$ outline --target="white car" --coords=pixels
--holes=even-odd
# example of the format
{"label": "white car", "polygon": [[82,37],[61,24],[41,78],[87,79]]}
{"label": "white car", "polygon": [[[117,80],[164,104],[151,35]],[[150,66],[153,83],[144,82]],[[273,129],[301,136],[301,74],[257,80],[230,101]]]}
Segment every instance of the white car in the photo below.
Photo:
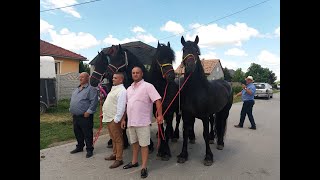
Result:
{"label": "white car", "polygon": [[270,84],[266,83],[252,83],[255,85],[256,89],[255,97],[263,97],[268,99],[273,97],[273,93],[272,86]]}

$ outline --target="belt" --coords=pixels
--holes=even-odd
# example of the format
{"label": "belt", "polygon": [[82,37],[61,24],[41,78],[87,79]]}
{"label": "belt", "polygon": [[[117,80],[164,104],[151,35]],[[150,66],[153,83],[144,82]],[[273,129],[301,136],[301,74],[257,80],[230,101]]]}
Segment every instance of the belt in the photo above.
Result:
{"label": "belt", "polygon": [[73,115],[73,117],[84,117],[83,113],[82,115]]}

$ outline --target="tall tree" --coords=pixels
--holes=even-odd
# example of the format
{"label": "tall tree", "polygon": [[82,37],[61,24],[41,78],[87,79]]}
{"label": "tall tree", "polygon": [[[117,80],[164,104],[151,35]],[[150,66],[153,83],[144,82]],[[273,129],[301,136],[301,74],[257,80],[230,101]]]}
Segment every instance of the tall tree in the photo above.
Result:
{"label": "tall tree", "polygon": [[272,85],[277,78],[273,72],[267,68],[263,68],[261,65],[254,63],[252,63],[245,74],[245,76],[253,76],[254,80],[257,82],[266,82]]}
{"label": "tall tree", "polygon": [[243,69],[240,68],[236,69],[236,70],[232,78],[232,81],[235,82],[242,82],[245,78],[245,73],[241,70]]}
{"label": "tall tree", "polygon": [[223,67],[224,79],[225,80],[229,82],[232,80],[232,77],[228,69],[227,68],[226,66],[224,69]]}
{"label": "tall tree", "polygon": [[89,64],[83,63],[83,61],[80,61],[79,66],[79,73],[86,72],[90,74],[90,69]]}

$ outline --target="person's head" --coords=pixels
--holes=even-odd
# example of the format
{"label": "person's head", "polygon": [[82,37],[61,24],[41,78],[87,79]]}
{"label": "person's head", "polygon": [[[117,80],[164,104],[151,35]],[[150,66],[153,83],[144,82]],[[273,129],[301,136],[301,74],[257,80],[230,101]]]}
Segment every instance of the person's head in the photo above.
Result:
{"label": "person's head", "polygon": [[88,83],[89,81],[89,74],[87,72],[83,72],[81,73],[80,73],[79,77],[80,85],[83,85]]}
{"label": "person's head", "polygon": [[138,81],[142,80],[143,74],[143,72],[141,68],[136,66],[136,68],[135,66],[132,70],[132,78],[134,81],[135,82],[140,82]]}
{"label": "person's head", "polygon": [[253,82],[254,81],[252,76],[247,76],[249,77],[245,78],[246,82],[246,84],[249,84]]}
{"label": "person's head", "polygon": [[112,81],[113,81],[113,85],[116,85],[114,86],[121,84],[123,84],[124,80],[124,76],[122,72],[118,72],[114,73]]}

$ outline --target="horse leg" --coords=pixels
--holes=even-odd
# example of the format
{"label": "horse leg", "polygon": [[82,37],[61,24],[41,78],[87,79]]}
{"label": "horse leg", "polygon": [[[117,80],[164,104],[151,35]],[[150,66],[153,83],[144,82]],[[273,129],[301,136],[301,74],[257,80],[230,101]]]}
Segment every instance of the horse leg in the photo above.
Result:
{"label": "horse leg", "polygon": [[178,110],[176,113],[176,124],[172,140],[172,142],[177,142],[177,141],[179,138],[179,128],[181,117],[181,113],[180,115]]}
{"label": "horse leg", "polygon": [[229,115],[229,111],[232,105],[231,103],[228,103],[220,112],[216,113],[216,124],[217,138],[218,136],[217,143],[217,148],[218,150],[222,150],[224,147],[224,136],[226,131],[226,127],[227,119]]}
{"label": "horse leg", "polygon": [[204,161],[204,165],[207,166],[211,166],[213,163],[213,155],[210,148],[209,143],[209,118],[207,117],[203,119],[202,118],[203,124],[203,136],[205,141],[206,147],[206,153]]}
{"label": "horse leg", "polygon": [[[157,136],[158,141],[160,141],[160,146],[159,144],[157,156],[162,158],[163,156],[164,158],[165,152],[165,139],[164,141],[160,132],[159,133],[159,128],[157,134],[159,134],[160,138],[160,140]],[[164,128],[162,123],[160,126],[160,127],[162,131],[163,132],[164,132]]]}
{"label": "horse leg", "polygon": [[213,114],[209,116],[210,129],[209,138],[209,144],[214,144],[215,132],[214,126],[215,120],[215,114]]}
{"label": "horse leg", "polygon": [[125,127],[125,129],[123,131],[123,149],[127,149],[128,148],[130,144],[129,145],[128,137],[126,131],[127,127]]}
{"label": "horse leg", "polygon": [[191,144],[195,144],[195,137],[194,128],[195,118],[193,118],[191,122],[191,127],[189,129],[189,141]]}
{"label": "horse leg", "polygon": [[166,117],[165,117],[167,125],[165,131],[165,135],[164,150],[165,154],[164,155],[161,159],[164,161],[168,161],[169,160],[171,156],[171,152],[169,146],[169,138],[170,140],[173,136],[173,129],[172,125],[173,117],[173,112],[171,113],[166,115]]}
{"label": "horse leg", "polygon": [[183,126],[183,143],[182,152],[177,156],[178,158],[177,162],[179,163],[183,163],[188,160],[188,153],[187,148],[189,133],[190,129],[192,125],[192,118],[193,118],[191,114],[188,114],[184,112],[182,112]]}
{"label": "horse leg", "polygon": [[112,141],[111,137],[107,143],[107,148],[113,148]]}
{"label": "horse leg", "polygon": [[148,145],[149,153],[150,155],[154,150],[154,144],[151,138],[150,139],[150,144]]}

